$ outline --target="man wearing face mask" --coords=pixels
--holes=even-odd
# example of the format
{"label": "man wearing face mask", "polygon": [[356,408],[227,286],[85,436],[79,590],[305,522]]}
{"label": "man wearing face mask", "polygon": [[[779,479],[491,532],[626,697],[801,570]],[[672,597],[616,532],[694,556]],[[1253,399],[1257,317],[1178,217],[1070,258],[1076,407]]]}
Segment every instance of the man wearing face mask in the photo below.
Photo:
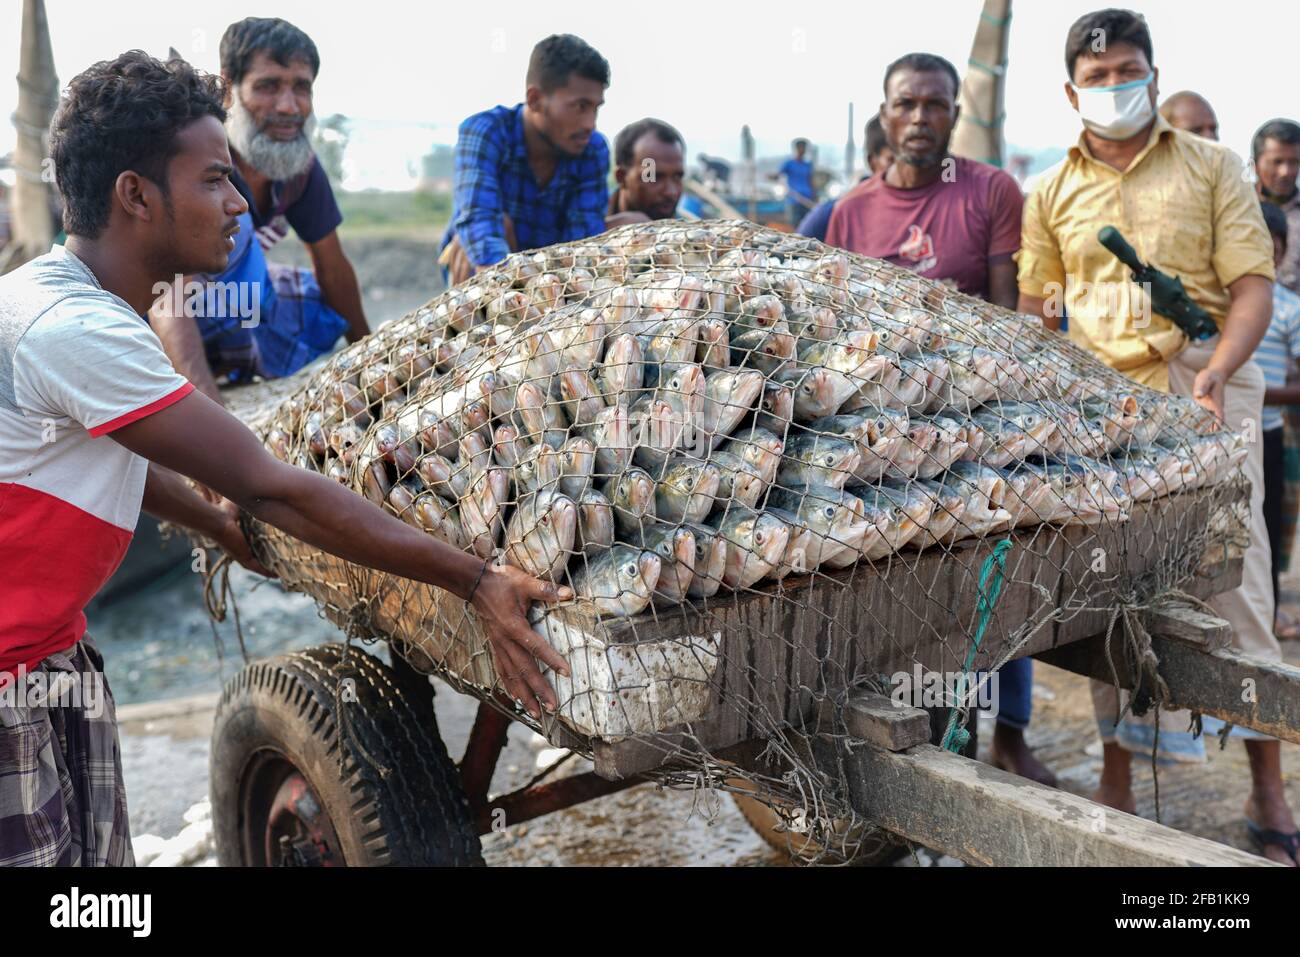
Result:
{"label": "man wearing face mask", "polygon": [[[1157,77],[1146,20],[1131,11],[1109,9],[1083,16],[1070,29],[1066,44],[1067,98],[1085,126],[1081,138],[1058,167],[1040,180],[1026,202],[1018,280],[1020,311],[1042,316],[1049,328],[1058,328],[1062,308],[1070,316],[1069,337],[1114,368],[1154,388],[1190,395],[1237,430],[1260,421],[1264,389],[1263,372],[1250,358],[1271,322],[1273,250],[1256,197],[1239,159],[1222,145],[1174,128],[1155,112]],[[1162,760],[1204,761],[1204,739],[1188,733],[1189,713],[1161,711],[1157,746],[1152,714],[1115,723],[1120,707],[1114,687],[1093,681],[1094,706],[1104,746],[1104,764],[1096,800],[1131,813],[1136,809],[1130,778],[1130,752],[1150,754],[1155,745]],[[1262,511],[1263,471],[1262,448],[1253,443],[1245,470],[1251,482],[1251,545],[1245,554],[1242,586],[1210,601],[1217,614],[1231,622],[1234,648],[1261,658],[1280,660],[1280,648],[1273,634],[1273,601],[1267,533]],[[1214,317],[1220,334],[1194,344],[1169,320],[1147,312],[1145,299],[1132,286],[1128,269],[1097,242],[1098,230],[1107,224],[1117,227],[1144,261],[1181,278],[1188,294]],[[1252,769],[1252,789],[1244,811],[1253,838],[1269,858],[1294,865],[1299,840],[1282,785],[1279,742],[1250,733],[1246,745]]]}
{"label": "man wearing face mask", "polygon": [[444,237],[440,262],[447,267],[450,284],[461,283],[478,269],[501,261],[512,251],[582,239],[605,231],[610,159],[607,140],[594,129],[610,78],[609,63],[594,49],[575,35],[561,34],[544,38],[532,51],[527,72],[525,101],[513,107],[499,106],[466,119],[461,125],[455,154],[453,218]]}
{"label": "man wearing face mask", "polygon": [[[320,65],[316,45],[303,31],[281,19],[247,18],[231,25],[221,39],[220,58],[228,112],[226,131],[235,165],[231,180],[248,204],[227,270],[219,275],[185,277],[185,285],[164,295],[151,310],[150,321],[177,369],[217,402],[216,377],[244,380],[255,374],[268,378],[287,376],[334,347],[341,335],[353,343],[369,333],[356,274],[342,247],[337,230],[343,220],[325,172],[313,150],[312,88]],[[310,269],[268,262],[265,254],[293,229],[313,261]]]}

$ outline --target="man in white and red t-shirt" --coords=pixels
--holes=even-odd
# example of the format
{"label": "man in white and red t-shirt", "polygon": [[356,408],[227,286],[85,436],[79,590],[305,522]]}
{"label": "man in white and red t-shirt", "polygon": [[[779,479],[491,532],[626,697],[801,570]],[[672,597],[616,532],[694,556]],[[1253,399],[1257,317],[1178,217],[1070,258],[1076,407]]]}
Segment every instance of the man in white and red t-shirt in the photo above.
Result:
{"label": "man in white and red t-shirt", "polygon": [[[410,527],[321,475],[280,462],[244,426],[176,373],[144,318],[159,286],[178,274],[222,271],[246,203],[232,184],[219,85],[178,60],[165,64],[133,51],[92,67],[72,81],[52,126],[51,149],[64,206],[67,243],[0,279],[0,693],[0,783],[0,864],[130,864],[132,859],[115,723],[99,654],[85,635],[84,606],[119,564],[141,510],[207,534],[244,565],[260,570],[236,522],[239,509],[348,561],[437,585],[471,601],[484,625],[506,690],[534,714],[556,702],[533,656],[567,675],[565,661],[529,628],[525,616],[530,601],[566,598],[569,590],[538,581],[513,568],[491,566]],[[34,700],[30,688],[48,686],[59,673],[98,680],[105,699],[97,705]],[[196,493],[178,472],[226,497],[219,507]]]}

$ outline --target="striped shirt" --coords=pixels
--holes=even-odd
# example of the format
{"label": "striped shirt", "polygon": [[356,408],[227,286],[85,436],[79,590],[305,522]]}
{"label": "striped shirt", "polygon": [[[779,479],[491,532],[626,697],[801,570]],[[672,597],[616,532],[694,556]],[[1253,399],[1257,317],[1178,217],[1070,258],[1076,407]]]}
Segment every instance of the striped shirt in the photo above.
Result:
{"label": "striped shirt", "polygon": [[[1295,369],[1295,360],[1300,358],[1300,297],[1279,282],[1274,284],[1274,308],[1271,322],[1253,357],[1264,373],[1266,388],[1280,388],[1286,385],[1288,372]],[[1264,405],[1261,421],[1262,432],[1283,428],[1284,422],[1281,407],[1276,405]]]}
{"label": "striped shirt", "polygon": [[593,133],[584,151],[576,157],[561,155],[549,182],[540,186],[528,162],[524,133],[523,103],[511,108],[500,106],[470,117],[461,124],[454,159],[454,202],[452,220],[442,242],[444,248],[457,235],[474,266],[497,264],[509,254],[502,216],[510,215],[520,251],[585,238],[605,232],[610,157],[607,143],[601,133]]}

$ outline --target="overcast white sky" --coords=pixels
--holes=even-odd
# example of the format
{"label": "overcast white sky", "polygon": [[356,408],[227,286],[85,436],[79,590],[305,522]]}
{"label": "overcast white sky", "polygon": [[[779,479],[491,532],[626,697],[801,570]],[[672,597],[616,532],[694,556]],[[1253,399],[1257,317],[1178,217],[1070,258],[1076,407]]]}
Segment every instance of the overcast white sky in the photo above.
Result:
{"label": "overcast white sky", "polygon": [[[360,184],[400,187],[410,177],[406,168],[433,142],[452,142],[461,118],[497,103],[513,104],[521,98],[526,60],[534,42],[551,32],[577,32],[603,53],[612,65],[612,82],[599,126],[607,136],[642,115],[656,115],[680,127],[693,150],[735,156],[742,124],[750,123],[763,153],[782,151],[794,135],[812,138],[835,165],[846,136],[847,103],[856,103],[857,127],[879,106],[883,68],[901,53],[920,49],[946,56],[964,71],[981,6],[979,0],[883,3],[878,0],[726,3],[670,0],[643,3],[553,2],[406,3],[388,0],[343,4],[307,0],[217,4],[183,0],[132,0],[126,7],[85,0],[45,0],[61,84],[89,64],[135,46],[161,56],[171,44],[200,68],[217,70],[219,37],[228,23],[247,15],[286,17],[312,35],[323,57],[315,103],[319,115],[339,112],[362,121],[367,129]],[[1296,63],[1300,56],[1300,5],[1292,0],[1150,0],[1137,6],[1150,20],[1163,94],[1190,87],[1206,95],[1218,112],[1224,141],[1244,154],[1253,130],[1268,117],[1300,114]],[[1006,126],[1008,142],[1031,151],[1064,146],[1076,139],[1079,123],[1063,97],[1065,31],[1077,16],[1100,5],[1096,0],[1018,0],[1013,6]],[[0,154],[12,146],[13,128],[6,120],[15,106],[21,0],[4,0],[0,20],[0,125]]]}

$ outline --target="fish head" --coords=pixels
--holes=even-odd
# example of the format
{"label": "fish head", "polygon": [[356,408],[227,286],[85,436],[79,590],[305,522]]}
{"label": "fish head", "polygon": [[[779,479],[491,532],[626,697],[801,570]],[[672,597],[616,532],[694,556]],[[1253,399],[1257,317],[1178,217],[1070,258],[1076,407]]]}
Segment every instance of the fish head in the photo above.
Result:
{"label": "fish head", "polygon": [[705,378],[702,367],[693,363],[678,363],[664,366],[660,381],[662,387],[665,391],[684,396],[691,396],[703,391]]}
{"label": "fish head", "polygon": [[918,421],[909,423],[907,435],[915,450],[923,452],[931,450],[939,439],[939,430],[932,422]]}
{"label": "fish head", "polygon": [[662,573],[663,563],[660,557],[650,550],[641,550],[633,559],[621,563],[618,572],[620,591],[626,591],[643,598],[648,597],[654,590]]}
{"label": "fish head", "polygon": [[790,528],[776,516],[763,512],[759,512],[754,522],[750,538],[753,547],[752,551],[764,564],[777,565],[784,554],[790,536]]}
{"label": "fish head", "polygon": [[565,444],[562,450],[562,456],[564,472],[570,475],[590,474],[594,464],[596,447],[590,439],[582,436],[576,436],[569,439]]}
{"label": "fish head", "polygon": [[618,488],[622,502],[628,509],[638,513],[644,512],[653,504],[655,492],[655,484],[647,472],[638,469],[627,471],[620,480]]}
{"label": "fish head", "polygon": [[763,411],[777,420],[788,423],[792,418],[794,409],[795,387],[792,383],[767,380],[764,384],[760,406]]}
{"label": "fish head", "polygon": [[688,528],[683,526],[673,529],[669,535],[665,536],[663,543],[665,550],[662,561],[671,562],[688,569],[694,567],[696,548],[695,534]]}
{"label": "fish head", "polygon": [[802,417],[818,417],[835,413],[831,407],[835,390],[829,370],[822,367],[813,367],[805,371],[794,380],[794,412]]}
{"label": "fish head", "polygon": [[858,453],[854,443],[836,436],[824,436],[818,435],[798,452],[797,459],[809,466],[839,472],[851,471],[856,464]]}
{"label": "fish head", "polygon": [[538,516],[537,521],[538,530],[551,547],[558,547],[574,541],[578,520],[578,507],[572,499],[563,495],[551,495]]}
{"label": "fish head", "polygon": [[525,380],[519,384],[516,390],[516,403],[518,407],[529,409],[541,409],[545,403],[545,396],[539,384],[530,380]]}
{"label": "fish head", "polygon": [[729,406],[749,409],[763,391],[764,375],[756,369],[737,369],[715,372],[705,378],[705,390],[710,397]]}

